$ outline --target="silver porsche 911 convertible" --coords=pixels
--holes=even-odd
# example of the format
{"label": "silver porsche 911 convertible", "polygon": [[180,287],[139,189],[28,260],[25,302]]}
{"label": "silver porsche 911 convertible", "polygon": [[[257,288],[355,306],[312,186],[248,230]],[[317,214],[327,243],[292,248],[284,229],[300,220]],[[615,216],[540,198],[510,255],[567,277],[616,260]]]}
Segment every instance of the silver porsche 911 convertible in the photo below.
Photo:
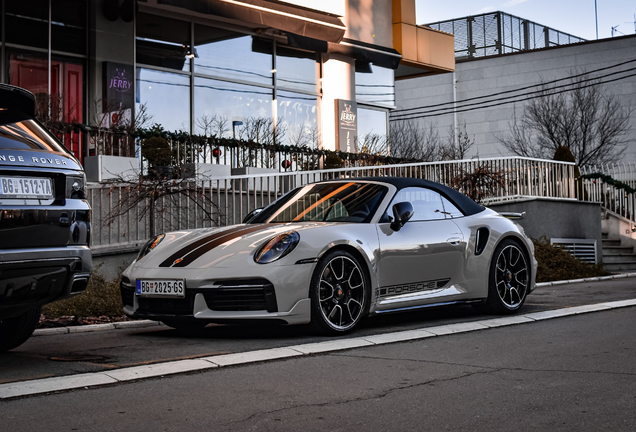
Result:
{"label": "silver porsche 911 convertible", "polygon": [[123,275],[121,287],[125,313],[134,318],[157,319],[177,329],[195,329],[213,322],[277,321],[288,324],[309,324],[314,331],[324,334],[342,334],[354,328],[365,316],[447,304],[470,303],[479,309],[499,314],[513,313],[521,308],[527,295],[534,289],[536,270],[533,244],[517,224],[446,186],[421,179],[380,177],[346,179],[314,183],[294,189],[261,211],[250,214],[244,224],[219,228],[207,228],[164,233],[150,240]]}

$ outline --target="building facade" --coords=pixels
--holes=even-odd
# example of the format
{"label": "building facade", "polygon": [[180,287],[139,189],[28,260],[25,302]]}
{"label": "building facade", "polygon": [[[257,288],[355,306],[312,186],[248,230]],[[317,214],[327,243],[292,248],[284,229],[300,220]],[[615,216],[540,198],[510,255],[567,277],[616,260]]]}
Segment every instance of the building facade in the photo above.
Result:
{"label": "building facade", "polygon": [[[453,37],[447,33],[415,26],[415,0],[306,0],[288,1],[260,0],[33,0],[28,2],[2,1],[2,63],[0,81],[31,90],[54,120],[104,127],[123,124],[146,113],[146,126],[156,124],[169,131],[259,140],[261,134],[274,132],[278,144],[318,146],[330,150],[355,151],[356,135],[370,133],[388,134],[388,112],[395,107],[395,74],[451,72],[454,68]],[[91,143],[74,148],[80,158],[98,152]]]}
{"label": "building facade", "polygon": [[[498,139],[510,135],[512,119],[522,114],[524,105],[541,87],[542,83],[558,80],[553,86],[565,84],[571,75],[588,72],[590,78],[599,80],[603,93],[614,96],[625,110],[632,110],[636,105],[636,78],[633,73],[636,62],[636,35],[621,37],[527,50],[521,45],[508,53],[500,55],[493,46],[485,55],[478,48],[473,56],[466,56],[464,46],[461,58],[457,56],[456,71],[451,74],[400,79],[396,81],[396,108],[391,115],[391,122],[401,120],[413,122],[422,127],[433,126],[444,139],[451,129],[462,130],[465,123],[467,135],[475,142],[467,156],[487,158],[512,155],[510,151]],[[636,122],[632,118],[625,139],[627,146],[621,158],[622,162],[636,162]]]}

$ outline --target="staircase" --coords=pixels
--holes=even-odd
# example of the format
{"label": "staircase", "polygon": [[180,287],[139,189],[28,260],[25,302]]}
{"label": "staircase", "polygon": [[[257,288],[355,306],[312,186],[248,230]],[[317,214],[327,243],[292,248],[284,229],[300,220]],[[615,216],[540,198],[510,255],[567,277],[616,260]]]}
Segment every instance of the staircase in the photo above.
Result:
{"label": "staircase", "polygon": [[633,246],[621,246],[621,240],[606,239],[607,234],[603,233],[602,245],[603,267],[606,271],[614,273],[621,273],[636,272],[636,256]]}

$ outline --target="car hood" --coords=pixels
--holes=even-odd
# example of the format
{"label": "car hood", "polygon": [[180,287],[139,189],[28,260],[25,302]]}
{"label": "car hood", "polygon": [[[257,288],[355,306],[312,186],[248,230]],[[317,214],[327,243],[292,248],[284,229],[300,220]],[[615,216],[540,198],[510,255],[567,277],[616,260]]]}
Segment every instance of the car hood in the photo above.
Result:
{"label": "car hood", "polygon": [[300,256],[297,252],[312,254],[308,251],[320,250],[333,236],[319,234],[315,231],[322,231],[338,226],[351,226],[351,223],[338,223],[307,222],[301,223],[266,224],[244,224],[218,228],[211,228],[171,232],[166,234],[162,242],[147,255],[133,265],[143,268],[194,268],[229,267],[241,268],[246,265],[255,265],[253,255],[267,241],[278,234],[296,230],[300,235],[300,241],[293,253],[276,262],[280,265],[293,264],[299,259],[312,258],[316,256]]}

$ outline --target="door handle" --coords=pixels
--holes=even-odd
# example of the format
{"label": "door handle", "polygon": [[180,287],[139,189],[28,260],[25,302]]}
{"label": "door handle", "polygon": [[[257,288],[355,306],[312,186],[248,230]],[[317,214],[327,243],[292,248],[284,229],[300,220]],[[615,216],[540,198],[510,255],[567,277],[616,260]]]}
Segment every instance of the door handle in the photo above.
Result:
{"label": "door handle", "polygon": [[455,246],[460,244],[460,243],[462,239],[457,237],[453,237],[448,239],[447,242],[448,243]]}

